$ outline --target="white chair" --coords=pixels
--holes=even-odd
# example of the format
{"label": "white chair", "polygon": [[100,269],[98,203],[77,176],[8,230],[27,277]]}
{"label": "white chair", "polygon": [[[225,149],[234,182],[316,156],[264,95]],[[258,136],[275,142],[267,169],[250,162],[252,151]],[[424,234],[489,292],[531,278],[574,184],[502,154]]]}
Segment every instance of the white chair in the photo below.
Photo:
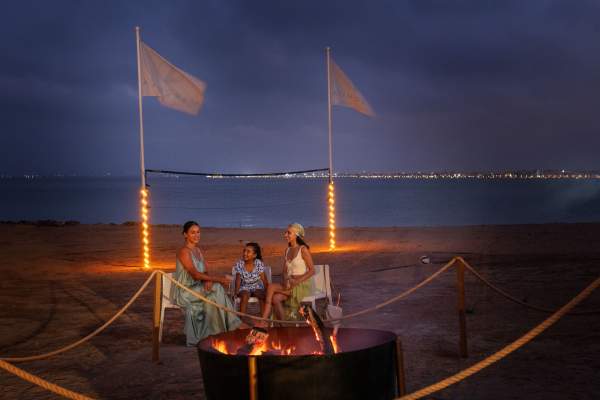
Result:
{"label": "white chair", "polygon": [[310,303],[315,311],[316,309],[316,301],[320,299],[326,298],[331,305],[332,303],[332,293],[330,276],[329,269],[329,265],[314,265],[315,273],[312,278],[313,282],[314,292],[309,296],[304,297],[300,303]]}
{"label": "white chair", "polygon": [[[265,265],[265,274],[268,282],[272,284],[272,280],[271,267]],[[232,270],[232,277],[233,275],[232,284],[232,293],[234,290],[235,286],[236,274],[235,267],[233,267]],[[240,299],[237,295],[236,293],[233,293],[235,305],[236,309],[239,309]],[[248,304],[254,303],[258,303],[259,302],[258,298],[254,297],[250,297],[248,301]]]}
{"label": "white chair", "polygon": [[180,309],[181,311],[181,307],[171,302],[170,294],[172,283],[166,276],[173,278],[173,273],[167,273],[162,276],[162,289],[161,310],[160,315],[159,338],[159,342],[162,342],[162,334],[165,309],[169,308]]}

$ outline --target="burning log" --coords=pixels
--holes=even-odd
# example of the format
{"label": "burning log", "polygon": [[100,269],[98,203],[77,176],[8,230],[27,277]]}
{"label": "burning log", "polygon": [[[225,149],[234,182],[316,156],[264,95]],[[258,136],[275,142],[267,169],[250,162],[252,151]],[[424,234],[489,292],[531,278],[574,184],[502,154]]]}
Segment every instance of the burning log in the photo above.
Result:
{"label": "burning log", "polygon": [[262,354],[262,348],[265,347],[268,336],[268,332],[262,328],[254,327],[245,338],[245,344],[239,348],[236,353],[238,355],[253,355]]}
{"label": "burning log", "polygon": [[306,320],[312,329],[315,335],[315,337],[321,348],[321,352],[324,354],[334,354],[335,350],[331,338],[324,333],[325,327],[322,320],[312,308],[311,306],[305,304],[300,307],[300,313]]}

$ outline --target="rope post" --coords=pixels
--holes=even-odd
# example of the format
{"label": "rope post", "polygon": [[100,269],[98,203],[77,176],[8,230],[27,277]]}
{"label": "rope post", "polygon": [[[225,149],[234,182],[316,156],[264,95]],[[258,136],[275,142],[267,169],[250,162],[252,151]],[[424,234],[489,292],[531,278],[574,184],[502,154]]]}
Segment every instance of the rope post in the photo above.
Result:
{"label": "rope post", "polygon": [[155,277],[154,307],[153,314],[153,320],[152,343],[153,341],[152,360],[154,362],[159,362],[159,348],[160,320],[162,301],[162,274],[156,272]]}
{"label": "rope post", "polygon": [[257,370],[256,357],[250,356],[248,359],[249,386],[249,400],[258,400],[257,374]]}
{"label": "rope post", "polygon": [[396,340],[395,354],[396,364],[397,391],[399,396],[404,396],[406,393],[406,383],[405,376],[404,361],[402,345],[400,337],[397,337]]}
{"label": "rope post", "polygon": [[464,358],[468,358],[466,325],[465,296],[465,287],[464,280],[465,264],[463,259],[459,257],[457,265],[457,308],[459,320],[460,337],[459,342],[460,352],[460,356]]}

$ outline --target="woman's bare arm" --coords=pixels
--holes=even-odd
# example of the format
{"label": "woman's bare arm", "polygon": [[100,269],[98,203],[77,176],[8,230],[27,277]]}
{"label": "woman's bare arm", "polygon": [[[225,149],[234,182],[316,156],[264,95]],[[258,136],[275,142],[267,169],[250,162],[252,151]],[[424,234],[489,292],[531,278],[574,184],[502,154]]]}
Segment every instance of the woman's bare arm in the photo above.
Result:
{"label": "woman's bare arm", "polygon": [[287,258],[287,252],[284,256],[284,258],[282,270],[282,283],[283,287],[287,287],[287,283],[289,278],[287,272],[287,262],[286,264]]}
{"label": "woman's bare arm", "polygon": [[267,279],[266,274],[263,272],[260,273],[260,278],[263,283],[263,284],[265,291],[268,287],[269,283]]}
{"label": "woman's bare arm", "polygon": [[226,285],[230,282],[224,277],[213,276],[206,273],[200,273],[194,266],[192,258],[191,250],[185,247],[178,250],[177,256],[180,261],[187,272],[191,275],[194,280],[201,281],[209,281],[218,282]]}

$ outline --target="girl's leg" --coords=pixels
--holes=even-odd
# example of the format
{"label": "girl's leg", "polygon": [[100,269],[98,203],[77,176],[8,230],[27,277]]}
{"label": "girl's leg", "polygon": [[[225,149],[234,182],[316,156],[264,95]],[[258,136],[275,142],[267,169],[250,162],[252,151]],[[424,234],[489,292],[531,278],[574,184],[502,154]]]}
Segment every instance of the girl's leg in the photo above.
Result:
{"label": "girl's leg", "polygon": [[245,313],[246,313],[248,303],[249,299],[249,292],[245,291],[241,291],[238,293],[240,300],[240,312]]}
{"label": "girl's leg", "polygon": [[262,315],[264,311],[265,302],[266,296],[266,291],[264,290],[257,290],[254,292],[254,296],[258,299],[260,310],[260,315]]}
{"label": "girl's leg", "polygon": [[264,312],[265,304],[265,301],[262,299],[259,299],[259,304],[261,316]]}

